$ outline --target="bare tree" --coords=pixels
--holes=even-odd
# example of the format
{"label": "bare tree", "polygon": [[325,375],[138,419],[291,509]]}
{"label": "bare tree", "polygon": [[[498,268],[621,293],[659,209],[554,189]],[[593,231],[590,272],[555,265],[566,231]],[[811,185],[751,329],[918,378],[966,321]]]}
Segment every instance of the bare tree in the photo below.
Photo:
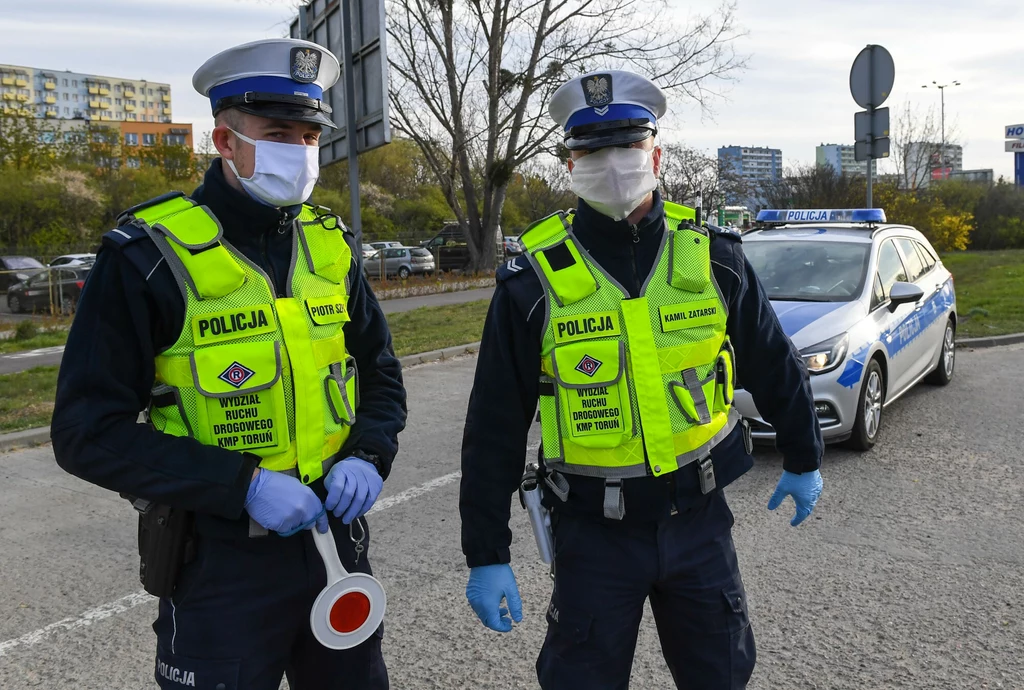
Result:
{"label": "bare tree", "polygon": [[746,185],[742,178],[728,167],[720,167],[718,157],[694,148],[676,144],[670,144],[663,147],[660,182],[666,198],[679,203],[691,203],[700,191],[705,210],[727,204],[729,199],[740,199],[747,195]]}
{"label": "bare tree", "polygon": [[680,28],[666,17],[667,3],[636,0],[387,0],[390,71],[390,102],[395,128],[418,143],[468,241],[475,271],[491,267],[495,259],[495,235],[509,182],[520,165],[543,152],[556,153],[555,126],[545,112],[553,91],[568,79],[591,70],[616,67],[635,70],[655,80],[672,95],[695,101],[706,109],[718,94],[715,90],[745,64],[733,46],[741,33],[736,25],[734,5],[728,3]]}
{"label": "bare tree", "polygon": [[866,190],[866,180],[860,176],[844,176],[828,165],[808,165],[791,168],[779,180],[766,183],[763,192],[767,208],[847,208],[856,207],[862,203]]}
{"label": "bare tree", "polygon": [[[933,167],[938,160],[938,167],[944,167],[947,162],[942,160],[941,142],[942,136],[939,114],[933,105],[923,112],[908,101],[897,106],[891,132],[891,157],[896,167],[899,188],[916,191],[919,187],[928,185]],[[955,145],[958,140],[958,133],[955,126],[950,126],[945,133],[945,142],[947,146]]]}

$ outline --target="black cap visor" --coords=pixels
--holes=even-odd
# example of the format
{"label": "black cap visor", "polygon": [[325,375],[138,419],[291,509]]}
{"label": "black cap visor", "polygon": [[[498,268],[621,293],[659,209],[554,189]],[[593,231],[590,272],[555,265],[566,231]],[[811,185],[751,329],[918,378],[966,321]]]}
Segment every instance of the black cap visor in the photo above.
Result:
{"label": "black cap visor", "polygon": [[646,118],[634,118],[626,120],[620,120],[576,126],[569,129],[565,136],[564,144],[568,150],[594,150],[610,146],[627,145],[642,141],[658,133],[656,127]]}
{"label": "black cap visor", "polygon": [[334,129],[338,126],[330,119],[331,107],[322,101],[305,97],[255,92],[248,92],[243,95],[223,98],[218,101],[213,111],[214,115],[225,109],[232,107],[244,112],[266,118],[313,123]]}

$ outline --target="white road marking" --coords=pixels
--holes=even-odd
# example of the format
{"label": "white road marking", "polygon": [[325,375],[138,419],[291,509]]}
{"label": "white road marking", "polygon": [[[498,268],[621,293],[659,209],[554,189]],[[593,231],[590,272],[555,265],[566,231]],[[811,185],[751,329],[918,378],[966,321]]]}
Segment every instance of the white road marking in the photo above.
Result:
{"label": "white road marking", "polygon": [[[86,611],[75,617],[66,618],[16,638],[0,642],[0,658],[17,648],[35,645],[62,631],[71,631],[89,626],[94,623],[128,611],[137,606],[157,600],[156,598],[142,590]],[[392,496],[380,499],[367,514],[371,514],[388,509],[411,500],[456,481],[461,477],[461,471],[456,471],[410,488]]]}
{"label": "white road marking", "polygon": [[58,354],[63,352],[66,346],[60,345],[62,346],[57,346],[26,351],[7,355],[3,355],[0,359],[23,359],[52,354]]}
{"label": "white road marking", "polygon": [[152,601],[156,599],[144,591],[138,591],[114,601],[83,612],[77,617],[69,617],[46,626],[16,638],[0,643],[0,658],[15,648],[34,645],[45,640],[60,631],[70,631],[88,626],[94,623],[127,611],[141,604]]}

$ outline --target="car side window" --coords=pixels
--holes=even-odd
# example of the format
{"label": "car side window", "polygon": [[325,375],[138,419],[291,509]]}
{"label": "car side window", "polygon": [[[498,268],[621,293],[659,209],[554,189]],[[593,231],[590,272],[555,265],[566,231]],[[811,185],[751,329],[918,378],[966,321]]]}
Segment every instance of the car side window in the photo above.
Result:
{"label": "car side window", "polygon": [[883,298],[887,299],[891,288],[894,282],[907,282],[907,273],[892,240],[885,240],[879,248],[877,273],[883,290]]}
{"label": "car side window", "polygon": [[925,273],[929,272],[936,265],[936,259],[927,248],[920,243],[915,241],[914,244],[919,254],[924,266]]}
{"label": "car side window", "polygon": [[386,258],[399,258],[403,256],[404,252],[402,249],[388,248],[385,253]]}
{"label": "car side window", "polygon": [[35,275],[29,280],[28,284],[33,286],[37,286],[49,283],[50,277],[50,271],[44,271]]}
{"label": "car side window", "polygon": [[906,270],[908,275],[908,281],[911,282],[918,280],[925,271],[922,261],[915,248],[915,244],[913,240],[906,238],[896,238],[896,241],[902,251],[904,257]]}
{"label": "car side window", "polygon": [[872,310],[885,301],[886,297],[878,273],[876,273],[874,277],[873,286],[873,290],[870,308]]}

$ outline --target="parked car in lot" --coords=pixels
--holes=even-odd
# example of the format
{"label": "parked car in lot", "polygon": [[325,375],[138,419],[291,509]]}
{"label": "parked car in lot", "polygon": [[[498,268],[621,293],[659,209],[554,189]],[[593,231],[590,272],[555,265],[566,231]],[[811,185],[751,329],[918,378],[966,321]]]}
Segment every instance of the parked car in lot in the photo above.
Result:
{"label": "parked car in lot", "polygon": [[361,249],[362,257],[364,261],[376,253],[378,249],[367,243],[363,243]]}
{"label": "parked car in lot", "polygon": [[82,253],[80,254],[73,254],[58,256],[48,263],[49,268],[68,265],[82,265],[95,263],[96,255],[91,253]]}
{"label": "parked car in lot", "polygon": [[401,242],[397,241],[377,241],[375,242],[370,242],[369,244],[375,251],[387,248],[398,248],[403,246]]}
{"label": "parked car in lot", "polygon": [[[859,451],[871,448],[877,440],[884,409],[922,379],[938,385],[948,384],[954,375],[957,316],[953,278],[925,237],[911,226],[887,223],[882,209],[851,210],[761,211],[756,219],[761,225],[743,236],[743,250],[763,285],[782,326],[802,356],[809,371],[817,415],[826,442],[846,440]],[[748,392],[736,388],[735,407],[750,422],[755,440],[774,440],[774,429],[763,420]],[[743,372],[738,370],[741,388]]]}
{"label": "parked car in lot", "polygon": [[0,256],[0,289],[6,290],[13,284],[27,280],[38,271],[46,268],[42,263],[32,257],[20,256]]}
{"label": "parked car in lot", "polygon": [[[421,243],[421,246],[429,250],[438,257],[439,269],[443,271],[464,270],[469,268],[471,261],[469,248],[464,235],[458,223],[450,222],[434,237]],[[495,265],[504,259],[504,240],[499,226],[495,234],[495,246],[496,252]]]}
{"label": "parked car in lot", "polygon": [[523,253],[523,251],[517,237],[511,236],[505,236],[503,244],[505,255],[506,257],[519,255]]}
{"label": "parked car in lot", "polygon": [[7,305],[12,313],[29,312],[49,312],[52,304],[62,314],[69,315],[74,312],[92,264],[87,265],[71,265],[37,273],[27,280],[11,286],[7,292]]}
{"label": "parked car in lot", "polygon": [[404,279],[413,274],[432,273],[435,269],[435,261],[433,255],[426,249],[419,247],[390,247],[382,250],[365,261],[364,267],[368,276],[380,278],[382,265],[386,276],[397,276]]}

